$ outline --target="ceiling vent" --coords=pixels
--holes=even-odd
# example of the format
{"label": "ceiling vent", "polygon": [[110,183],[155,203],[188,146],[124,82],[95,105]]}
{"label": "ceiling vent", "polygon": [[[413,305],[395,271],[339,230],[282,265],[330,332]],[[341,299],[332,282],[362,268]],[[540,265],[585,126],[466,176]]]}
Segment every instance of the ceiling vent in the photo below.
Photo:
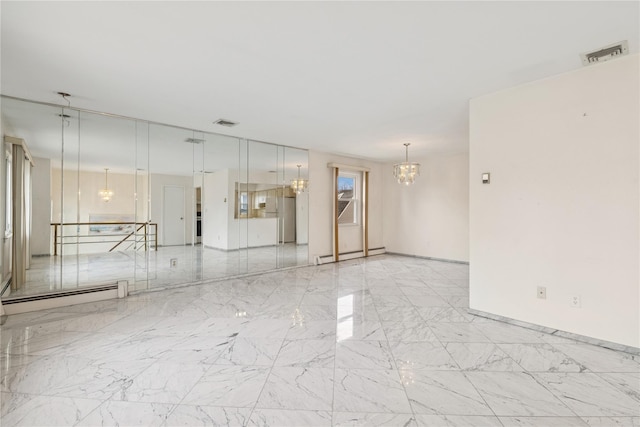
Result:
{"label": "ceiling vent", "polygon": [[185,143],[186,142],[194,144],[199,144],[204,142],[204,140],[202,139],[192,138],[189,138],[185,139]]}
{"label": "ceiling vent", "polygon": [[227,127],[232,127],[237,125],[238,124],[237,122],[233,122],[229,120],[223,119],[219,119],[215,121],[212,123],[219,125]]}
{"label": "ceiling vent", "polygon": [[629,51],[627,42],[626,40],[602,48],[598,50],[593,52],[583,53],[580,55],[584,66],[591,65],[597,63],[604,62],[609,60],[614,59],[620,56],[627,55]]}

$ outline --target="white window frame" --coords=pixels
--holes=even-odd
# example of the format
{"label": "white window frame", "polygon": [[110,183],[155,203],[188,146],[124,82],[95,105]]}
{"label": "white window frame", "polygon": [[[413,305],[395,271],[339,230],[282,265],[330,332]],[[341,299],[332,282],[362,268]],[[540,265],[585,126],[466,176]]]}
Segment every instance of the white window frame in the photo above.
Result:
{"label": "white window frame", "polygon": [[[341,227],[360,226],[361,209],[360,204],[361,200],[360,193],[362,174],[355,172],[349,172],[339,171],[338,176],[338,193],[340,193],[339,182],[340,178],[350,178],[354,180],[354,186],[352,196],[349,200],[352,200],[354,207],[354,213],[352,222],[339,222],[342,220],[338,219],[338,225]],[[346,200],[345,198],[340,200]]]}

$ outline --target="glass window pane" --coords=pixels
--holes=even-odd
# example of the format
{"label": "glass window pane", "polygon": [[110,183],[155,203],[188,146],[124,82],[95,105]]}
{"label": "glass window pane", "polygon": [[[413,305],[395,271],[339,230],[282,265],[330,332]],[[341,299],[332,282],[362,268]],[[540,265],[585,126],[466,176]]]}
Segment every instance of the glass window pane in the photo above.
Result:
{"label": "glass window pane", "polygon": [[357,184],[358,176],[353,174],[346,174],[340,173],[338,179],[338,224],[358,224],[357,214],[358,210]]}

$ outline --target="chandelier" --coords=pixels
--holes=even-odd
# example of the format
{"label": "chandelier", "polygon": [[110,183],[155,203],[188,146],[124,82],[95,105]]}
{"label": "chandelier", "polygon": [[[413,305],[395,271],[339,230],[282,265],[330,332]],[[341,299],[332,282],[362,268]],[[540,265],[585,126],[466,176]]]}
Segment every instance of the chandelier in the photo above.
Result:
{"label": "chandelier", "polygon": [[420,173],[420,164],[413,162],[409,162],[408,157],[408,148],[411,143],[404,143],[405,148],[406,152],[405,162],[398,163],[394,164],[394,176],[399,184],[404,184],[408,186],[414,183],[416,178]]}
{"label": "chandelier", "polygon": [[104,202],[109,202],[111,199],[113,195],[113,191],[108,188],[108,172],[109,168],[105,168],[105,188],[99,191],[99,195]]}
{"label": "chandelier", "polygon": [[308,180],[302,179],[301,179],[300,175],[300,171],[301,165],[297,165],[298,171],[297,179],[293,179],[291,182],[290,186],[293,191],[297,194],[299,194],[305,190],[307,188],[308,184]]}

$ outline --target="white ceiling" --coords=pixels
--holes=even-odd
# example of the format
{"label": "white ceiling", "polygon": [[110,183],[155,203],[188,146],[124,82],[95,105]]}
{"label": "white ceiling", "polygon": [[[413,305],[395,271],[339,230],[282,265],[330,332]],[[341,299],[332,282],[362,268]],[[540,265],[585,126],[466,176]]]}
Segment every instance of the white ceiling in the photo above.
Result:
{"label": "white ceiling", "polygon": [[[1,94],[48,102],[62,103],[57,91],[70,92],[72,106],[287,145],[393,162],[404,157],[403,142],[411,142],[412,155],[463,151],[468,149],[468,102],[469,98],[582,67],[579,54],[622,40],[628,40],[631,54],[639,52],[639,2],[568,2],[204,2],[1,2]],[[230,129],[211,124],[220,117],[241,123]],[[19,128],[19,118],[10,124]]]}

